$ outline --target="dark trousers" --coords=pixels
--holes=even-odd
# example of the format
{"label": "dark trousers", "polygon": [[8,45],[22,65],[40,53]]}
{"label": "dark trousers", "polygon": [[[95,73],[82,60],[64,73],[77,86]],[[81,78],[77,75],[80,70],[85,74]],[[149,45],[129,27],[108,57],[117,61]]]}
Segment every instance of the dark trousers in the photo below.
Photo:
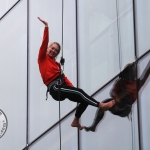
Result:
{"label": "dark trousers", "polygon": [[62,101],[66,99],[67,98],[71,101],[79,103],[79,104],[76,111],[75,116],[78,118],[80,118],[83,113],[89,104],[90,105],[97,107],[99,106],[99,102],[94,99],[84,92],[82,89],[74,87],[68,86],[64,84],[57,86],[59,85],[54,84],[51,88],[50,90],[50,94],[53,98],[54,99],[58,101]]}

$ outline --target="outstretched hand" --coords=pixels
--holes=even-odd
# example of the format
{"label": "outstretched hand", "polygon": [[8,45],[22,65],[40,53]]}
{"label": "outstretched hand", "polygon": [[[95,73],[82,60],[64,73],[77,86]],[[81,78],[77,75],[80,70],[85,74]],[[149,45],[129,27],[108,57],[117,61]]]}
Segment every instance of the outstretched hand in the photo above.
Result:
{"label": "outstretched hand", "polygon": [[44,25],[48,27],[48,23],[40,18],[39,16],[38,18]]}

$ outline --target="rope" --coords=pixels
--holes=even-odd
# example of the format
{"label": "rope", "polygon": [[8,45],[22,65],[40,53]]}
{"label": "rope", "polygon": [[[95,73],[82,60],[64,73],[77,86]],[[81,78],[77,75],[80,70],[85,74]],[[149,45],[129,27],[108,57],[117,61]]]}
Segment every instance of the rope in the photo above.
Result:
{"label": "rope", "polygon": [[[60,68],[60,79],[61,77],[61,64],[63,67],[63,71],[64,69],[64,64],[63,51],[63,14],[64,8],[63,7],[64,3],[63,0],[62,1],[62,51],[60,63],[61,63]],[[58,91],[59,105],[59,128],[60,142],[60,150],[61,150],[61,120],[60,122],[61,118],[61,116],[60,107],[61,109],[60,104],[60,85],[58,85],[59,90]]]}
{"label": "rope", "polygon": [[117,15],[116,13],[117,17],[117,22],[118,36],[118,44],[119,58],[119,68],[121,73],[121,51],[120,48],[121,50],[120,45],[121,45],[120,42],[121,42],[120,39],[119,29],[120,29],[118,17],[119,16],[118,7],[118,0],[116,0],[116,11]]}
{"label": "rope", "polygon": [[59,129],[60,141],[60,150],[61,150],[61,124],[60,119],[61,119],[60,106],[60,85],[58,85],[59,90],[58,91],[59,104]]}
{"label": "rope", "polygon": [[63,20],[64,12],[64,1],[62,0],[62,49],[61,60],[60,60],[62,67],[63,65],[63,71],[64,69],[64,64],[63,51],[63,34],[64,36],[63,31],[63,22],[64,18]]}
{"label": "rope", "polygon": [[132,112],[132,107],[131,109],[131,113],[130,117],[131,121],[131,126],[132,138],[132,150],[134,149],[133,142],[134,139],[133,134],[133,122],[132,117],[133,113]]}

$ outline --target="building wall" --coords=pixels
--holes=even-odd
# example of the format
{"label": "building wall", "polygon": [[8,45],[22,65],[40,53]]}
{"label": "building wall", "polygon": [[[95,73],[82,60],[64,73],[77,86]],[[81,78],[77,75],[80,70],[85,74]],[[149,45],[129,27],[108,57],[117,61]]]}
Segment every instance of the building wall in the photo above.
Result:
{"label": "building wall", "polygon": [[[90,95],[100,102],[110,97],[109,92],[116,78],[106,86],[93,95],[99,89],[121,71],[127,63],[134,62],[150,49],[150,16],[150,2],[146,0],[143,2],[135,2],[131,0],[122,1],[116,0],[115,1],[109,0],[81,0],[83,1],[67,0],[63,1],[57,0],[23,0],[10,2],[7,0],[4,2],[0,2],[0,48],[1,52],[0,59],[1,76],[0,85],[0,108],[6,116],[8,124],[6,132],[0,139],[0,146],[4,150],[19,150],[23,149],[36,150],[60,150],[58,149],[89,150],[93,149],[116,150],[147,150],[150,146],[148,141],[150,134],[149,126],[150,122],[148,118],[149,110],[149,102],[150,94],[148,90],[150,88],[149,77],[138,94],[138,99],[133,105],[131,120],[115,116],[108,112],[105,113],[105,117],[100,123],[95,132],[78,131],[76,128],[72,128],[70,125],[74,117],[74,111],[71,111],[78,105],[68,100],[60,102],[60,117],[59,114],[59,103],[52,99],[50,94],[46,102],[46,87],[43,83],[39,71],[37,61],[38,51],[42,41],[44,26],[36,17],[40,17],[48,22],[49,26],[49,30],[50,42],[56,41],[60,43],[62,47],[61,52],[57,59],[59,62],[61,54],[65,59],[64,72],[74,85],[81,88]],[[81,123],[86,126],[91,125],[97,108],[89,106],[81,118]],[[150,59],[150,54],[148,53],[138,61],[138,77],[140,77]],[[59,119],[65,117],[70,111],[71,113],[58,125]],[[16,3],[16,4],[6,15],[5,13]],[[0,122],[0,127],[2,126],[2,122]],[[61,130],[61,139],[60,136],[60,128]]]}

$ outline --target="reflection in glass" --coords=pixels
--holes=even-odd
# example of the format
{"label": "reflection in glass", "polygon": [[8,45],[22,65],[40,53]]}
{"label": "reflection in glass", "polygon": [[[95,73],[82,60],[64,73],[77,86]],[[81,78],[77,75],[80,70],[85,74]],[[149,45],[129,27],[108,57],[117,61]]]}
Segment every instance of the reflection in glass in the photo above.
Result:
{"label": "reflection in glass", "polygon": [[[100,123],[98,124],[96,132],[87,132],[83,130],[84,131],[80,132],[81,136],[81,143],[82,149],[90,150],[92,149],[97,150],[101,149],[108,150],[111,148],[113,150],[121,150],[122,148],[125,149],[132,150],[132,142],[135,144],[139,142],[135,142],[133,141],[138,141],[132,135],[131,122],[132,121],[129,121],[127,117],[125,118],[124,118],[117,116],[114,117],[114,115],[108,111],[106,111],[104,116]],[[96,109],[92,107],[88,107],[86,111],[81,120],[85,126],[90,126],[95,116]],[[114,81],[108,85],[103,89],[96,94],[95,93],[94,98],[98,99],[100,101],[110,97],[109,94],[115,81]],[[136,108],[136,102],[134,106],[133,108]],[[134,140],[132,140],[132,136],[133,137]],[[135,133],[136,132],[132,133],[135,134]],[[91,144],[86,144],[89,143]],[[115,144],[118,143],[120,144]]]}
{"label": "reflection in glass", "polygon": [[[136,63],[128,64],[125,66],[124,70],[120,73],[119,78],[115,83],[113,86],[112,90],[110,92],[110,96],[111,98],[106,99],[102,102],[108,102],[113,100],[114,98],[115,102],[115,105],[111,108],[109,110],[112,114],[117,115],[121,117],[125,117],[128,116],[128,118],[131,111],[132,105],[136,100],[137,98],[137,93],[143,86],[149,76],[150,72],[150,61],[149,61],[141,76],[136,80],[136,75],[137,65]],[[98,109],[96,113],[95,118],[93,124],[89,127],[85,127],[85,130],[88,131],[92,131],[94,132],[99,122],[100,122],[104,115],[104,110],[100,109]]]}

